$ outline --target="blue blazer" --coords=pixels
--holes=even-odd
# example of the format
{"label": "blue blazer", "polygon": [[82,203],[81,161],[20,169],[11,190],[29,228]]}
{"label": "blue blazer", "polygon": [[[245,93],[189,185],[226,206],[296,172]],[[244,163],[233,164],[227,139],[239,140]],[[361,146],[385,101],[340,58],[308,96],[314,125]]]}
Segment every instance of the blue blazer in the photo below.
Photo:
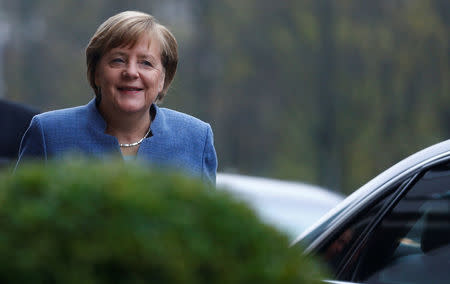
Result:
{"label": "blue blazer", "polygon": [[[113,136],[105,134],[106,123],[100,114],[93,99],[87,105],[71,108],[47,112],[34,116],[22,139],[16,168],[27,157],[38,157],[46,160],[50,158],[60,158],[69,153],[81,153],[93,157],[102,159],[121,154],[118,140]],[[140,161],[146,161],[155,166],[162,166],[177,170],[181,170],[215,184],[217,165],[217,159],[213,141],[213,135],[210,125],[194,117],[172,110],[153,105],[156,111],[151,127],[152,136],[145,139],[140,145],[136,159]]]}

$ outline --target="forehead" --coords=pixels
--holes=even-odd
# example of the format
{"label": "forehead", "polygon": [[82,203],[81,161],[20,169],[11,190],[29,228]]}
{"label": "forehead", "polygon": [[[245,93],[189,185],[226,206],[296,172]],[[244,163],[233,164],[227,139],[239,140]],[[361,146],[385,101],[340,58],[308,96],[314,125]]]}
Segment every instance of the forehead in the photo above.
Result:
{"label": "forehead", "polygon": [[124,41],[116,46],[113,46],[106,50],[104,54],[107,54],[115,51],[124,50],[130,50],[134,49],[140,52],[151,53],[152,55],[156,55],[161,56],[161,44],[159,39],[154,35],[144,34],[134,38]]}

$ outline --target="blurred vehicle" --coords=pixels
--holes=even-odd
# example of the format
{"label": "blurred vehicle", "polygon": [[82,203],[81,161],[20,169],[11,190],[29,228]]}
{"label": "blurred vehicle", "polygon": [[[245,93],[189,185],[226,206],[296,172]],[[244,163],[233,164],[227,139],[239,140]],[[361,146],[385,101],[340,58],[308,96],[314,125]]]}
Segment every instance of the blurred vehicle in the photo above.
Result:
{"label": "blurred vehicle", "polygon": [[336,193],[314,185],[304,183],[285,181],[273,179],[232,174],[217,173],[217,188],[228,191],[235,197],[248,203],[264,221],[287,233],[293,239],[337,204],[344,199],[342,195]]}
{"label": "blurred vehicle", "polygon": [[292,245],[300,245],[306,248],[306,253],[316,255],[324,259],[334,273],[334,280],[327,280],[326,283],[419,283],[450,283],[450,139],[423,150],[405,159],[379,175],[348,197],[301,235]]}

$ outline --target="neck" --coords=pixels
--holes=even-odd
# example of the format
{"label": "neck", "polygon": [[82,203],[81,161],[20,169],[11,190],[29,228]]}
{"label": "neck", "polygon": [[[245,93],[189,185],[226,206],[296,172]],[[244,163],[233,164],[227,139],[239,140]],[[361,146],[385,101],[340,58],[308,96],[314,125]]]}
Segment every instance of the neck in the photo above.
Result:
{"label": "neck", "polygon": [[148,111],[144,113],[137,113],[121,115],[108,115],[102,112],[101,113],[106,122],[107,126],[105,132],[110,135],[115,136],[118,140],[119,144],[127,144],[136,142],[143,138],[148,131],[151,123],[150,116]]}

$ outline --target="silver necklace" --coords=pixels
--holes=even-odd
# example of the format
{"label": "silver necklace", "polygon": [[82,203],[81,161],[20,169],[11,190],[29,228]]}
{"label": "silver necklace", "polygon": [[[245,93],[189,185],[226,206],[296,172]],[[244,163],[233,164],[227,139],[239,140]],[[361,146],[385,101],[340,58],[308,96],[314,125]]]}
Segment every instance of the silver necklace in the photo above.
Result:
{"label": "silver necklace", "polygon": [[141,144],[146,137],[147,137],[150,132],[151,129],[149,128],[147,132],[144,136],[144,137],[139,140],[139,141],[132,143],[129,144],[125,143],[121,144],[120,142],[119,145],[121,147],[133,147]]}

